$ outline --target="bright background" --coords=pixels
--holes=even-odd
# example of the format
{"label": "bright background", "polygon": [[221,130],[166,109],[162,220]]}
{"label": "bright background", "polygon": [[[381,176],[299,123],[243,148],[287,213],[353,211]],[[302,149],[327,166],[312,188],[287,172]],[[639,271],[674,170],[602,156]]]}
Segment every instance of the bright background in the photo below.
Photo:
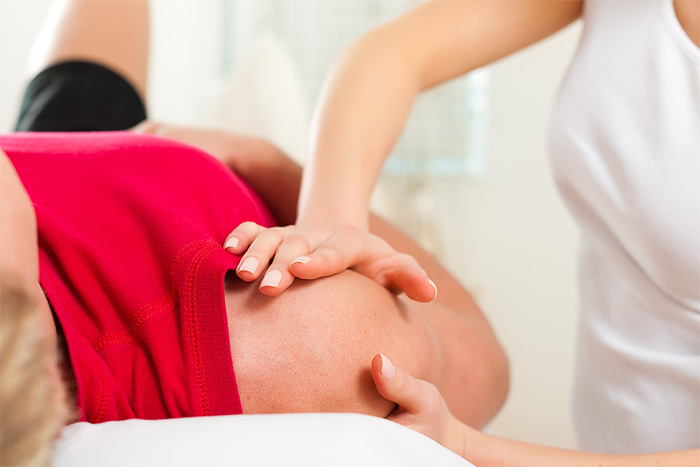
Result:
{"label": "bright background", "polygon": [[[556,191],[547,160],[545,136],[549,109],[578,41],[582,25],[577,23],[548,39],[487,68],[488,87],[479,89],[487,104],[484,110],[488,125],[478,134],[485,152],[478,161],[485,169],[481,177],[424,178],[386,177],[375,199],[375,206],[436,253],[449,269],[470,289],[495,328],[510,358],[512,387],[507,403],[489,428],[494,434],[566,448],[576,447],[570,411],[577,315],[577,291],[575,281],[577,232]],[[226,62],[233,50],[231,40],[247,24],[234,21],[238,30],[223,21],[243,2],[230,0],[152,0],[152,48],[148,103],[151,118],[176,124],[220,127],[264,135],[302,160],[315,83],[306,83],[285,52],[284,38],[272,39],[253,28],[246,33],[250,43],[238,39],[236,60]],[[0,0],[0,131],[11,131],[26,81],[24,70],[33,40],[48,9],[51,0]],[[307,14],[322,15],[304,0],[284,0]],[[402,0],[382,0],[389,4]]]}

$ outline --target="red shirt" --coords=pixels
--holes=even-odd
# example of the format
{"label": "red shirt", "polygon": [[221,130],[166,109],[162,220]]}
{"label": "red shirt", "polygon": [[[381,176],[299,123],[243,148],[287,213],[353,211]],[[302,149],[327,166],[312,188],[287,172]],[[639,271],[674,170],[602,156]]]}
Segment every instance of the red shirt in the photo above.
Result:
{"label": "red shirt", "polygon": [[224,251],[221,245],[229,232],[242,222],[249,220],[270,226],[274,220],[256,194],[229,169],[202,151],[166,139],[123,132],[92,133],[17,133],[0,137],[0,146],[10,157],[34,205],[38,223],[40,282],[64,331],[78,387],[77,405],[84,421],[97,422],[134,418],[154,419],[242,413],[230,350],[224,292],[224,274],[236,268],[239,258]]}

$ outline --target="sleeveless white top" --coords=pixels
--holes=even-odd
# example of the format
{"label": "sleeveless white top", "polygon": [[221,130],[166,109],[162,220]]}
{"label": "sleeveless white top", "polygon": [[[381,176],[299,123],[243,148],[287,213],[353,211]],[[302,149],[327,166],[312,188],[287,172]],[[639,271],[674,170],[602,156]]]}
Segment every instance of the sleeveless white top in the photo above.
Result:
{"label": "sleeveless white top", "polygon": [[581,44],[563,85],[550,123],[549,144],[555,176],[561,192],[581,228],[580,271],[581,313],[574,401],[574,414],[581,449],[613,453],[639,453],[700,447],[700,49],[688,38],[678,21],[671,0],[587,0],[584,12],[585,24]]}

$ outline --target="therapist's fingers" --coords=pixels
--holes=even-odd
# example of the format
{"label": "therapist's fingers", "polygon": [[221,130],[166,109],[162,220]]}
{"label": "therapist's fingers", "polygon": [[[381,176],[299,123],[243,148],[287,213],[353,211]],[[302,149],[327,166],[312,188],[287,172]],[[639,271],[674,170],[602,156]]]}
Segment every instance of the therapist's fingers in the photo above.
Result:
{"label": "therapist's fingers", "polygon": [[390,401],[394,402],[398,405],[386,418],[423,434],[431,438],[449,449],[459,453],[462,436],[461,424],[453,417],[438,390],[434,385],[422,380],[414,378],[393,365],[386,356],[379,354],[373,358],[371,365],[371,373],[377,389],[381,396]]}
{"label": "therapist's fingers", "polygon": [[371,247],[367,241],[369,236],[350,226],[341,226],[334,231],[317,246],[309,244],[309,254],[292,256],[289,264],[292,272],[295,276],[304,279],[314,279],[338,273],[364,261],[370,261],[373,254]]}
{"label": "therapist's fingers", "polygon": [[405,292],[409,298],[422,302],[430,302],[437,297],[437,288],[412,256],[397,252],[385,240],[349,225],[332,224],[324,225],[264,228],[252,222],[245,222],[238,227],[227,237],[224,247],[233,254],[244,254],[237,269],[238,276],[245,281],[253,281],[263,275],[259,287],[262,293],[272,296],[279,295],[290,286],[296,277],[309,280],[336,274],[350,268],[370,278],[395,293]]}
{"label": "therapist's fingers", "polygon": [[402,253],[395,253],[374,263],[365,263],[358,265],[355,269],[359,272],[368,276],[396,293],[403,291],[409,298],[421,302],[429,302],[436,299],[438,293],[436,285],[427,275],[425,271],[412,256]]}
{"label": "therapist's fingers", "polygon": [[[271,296],[276,296],[280,294],[290,286],[295,277],[293,272],[290,267],[294,259],[301,257],[307,257],[323,239],[325,232],[317,231],[313,230],[309,231],[292,225],[291,229],[286,232],[286,236],[279,244],[272,262],[266,271],[260,284],[260,289],[262,293]],[[342,271],[342,269],[327,274],[323,274],[324,277]]]}
{"label": "therapist's fingers", "polygon": [[[442,401],[442,397],[435,386],[427,382],[412,377],[393,365],[391,361],[384,354],[377,354],[373,359],[371,365],[371,373],[378,391],[382,397],[398,405],[397,409],[392,413],[394,419],[401,414],[409,414],[415,417],[422,417],[429,421],[434,418],[437,420],[440,416]],[[392,419],[391,415],[387,418]]]}
{"label": "therapist's fingers", "polygon": [[[245,245],[250,241],[250,237],[242,237],[237,248],[244,250],[247,249],[241,259],[237,268],[237,275],[242,279],[249,282],[258,279],[264,272],[268,263],[274,256],[279,246],[282,242],[290,227],[275,227],[273,228],[262,228],[252,240],[251,245]],[[291,283],[293,277],[287,277],[287,282]],[[251,233],[254,229],[250,227]],[[287,275],[291,276],[291,272]]]}
{"label": "therapist's fingers", "polygon": [[409,298],[422,302],[429,302],[437,298],[437,288],[412,256],[397,252],[383,240],[370,234],[339,230],[325,241],[311,254],[295,258],[290,263],[291,272],[297,277],[305,279],[313,279],[334,274],[351,267],[356,271],[372,279],[395,293],[405,292]]}
{"label": "therapist's fingers", "polygon": [[248,248],[261,232],[265,230],[265,227],[261,226],[254,222],[248,221],[242,223],[228,235],[223,245],[224,249],[235,255],[242,255]]}
{"label": "therapist's fingers", "polygon": [[371,365],[371,373],[377,389],[381,396],[390,401],[394,402],[398,405],[386,418],[423,434],[427,436],[456,453],[465,456],[465,448],[467,441],[473,434],[473,430],[456,419],[450,412],[438,389],[431,383],[412,377],[393,365],[386,356],[379,354],[373,358]]}

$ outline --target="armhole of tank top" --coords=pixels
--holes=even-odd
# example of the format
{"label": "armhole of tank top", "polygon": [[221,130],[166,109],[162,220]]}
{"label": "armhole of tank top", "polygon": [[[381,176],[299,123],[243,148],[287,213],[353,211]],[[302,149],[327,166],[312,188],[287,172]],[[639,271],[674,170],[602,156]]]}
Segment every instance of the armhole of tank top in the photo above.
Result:
{"label": "armhole of tank top", "polygon": [[658,0],[658,3],[660,11],[661,19],[671,38],[686,56],[696,65],[700,65],[700,48],[692,41],[683,28],[678,18],[673,4],[673,0]]}

